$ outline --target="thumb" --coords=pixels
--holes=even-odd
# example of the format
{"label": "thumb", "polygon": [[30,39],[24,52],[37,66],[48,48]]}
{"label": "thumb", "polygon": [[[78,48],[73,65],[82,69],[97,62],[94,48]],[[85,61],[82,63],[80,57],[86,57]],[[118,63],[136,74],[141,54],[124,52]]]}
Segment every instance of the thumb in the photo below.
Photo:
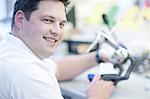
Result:
{"label": "thumb", "polygon": [[92,82],[97,81],[101,79],[101,76],[99,74],[95,74],[93,79]]}

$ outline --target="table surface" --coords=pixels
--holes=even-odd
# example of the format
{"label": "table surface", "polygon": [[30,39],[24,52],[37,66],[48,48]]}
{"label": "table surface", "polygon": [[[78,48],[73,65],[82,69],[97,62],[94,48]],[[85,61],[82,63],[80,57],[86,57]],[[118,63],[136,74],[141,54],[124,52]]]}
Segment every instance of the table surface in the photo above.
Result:
{"label": "table surface", "polygon": [[[146,79],[141,76],[134,73],[133,72],[130,76],[130,78],[128,80],[119,82],[113,92],[111,97],[109,98],[112,99],[150,99],[150,91],[145,91],[144,88],[146,83]],[[80,75],[74,79],[70,81],[60,82],[60,86],[63,94],[73,97],[78,97],[78,99],[85,99],[86,95],[86,90],[89,84],[89,82],[87,78],[87,74],[90,73],[91,69],[90,71],[88,71]],[[76,98],[71,98],[74,99]]]}

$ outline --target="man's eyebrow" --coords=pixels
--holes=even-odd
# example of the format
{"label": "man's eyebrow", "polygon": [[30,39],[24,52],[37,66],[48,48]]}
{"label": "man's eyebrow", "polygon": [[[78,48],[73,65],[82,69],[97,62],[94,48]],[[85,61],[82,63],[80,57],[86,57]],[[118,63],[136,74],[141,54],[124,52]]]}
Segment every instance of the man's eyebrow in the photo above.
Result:
{"label": "man's eyebrow", "polygon": [[68,22],[66,21],[68,20],[62,20],[55,17],[53,16],[47,15],[44,17],[48,17],[55,20],[59,20],[64,23]]}

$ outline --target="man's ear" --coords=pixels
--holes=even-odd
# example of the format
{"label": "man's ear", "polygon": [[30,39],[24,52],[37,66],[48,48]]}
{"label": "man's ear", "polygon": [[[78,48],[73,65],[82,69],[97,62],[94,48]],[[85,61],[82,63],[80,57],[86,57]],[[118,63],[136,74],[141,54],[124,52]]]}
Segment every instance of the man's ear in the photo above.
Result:
{"label": "man's ear", "polygon": [[21,28],[24,18],[25,18],[24,13],[23,11],[19,10],[16,12],[15,19],[15,25],[19,30]]}

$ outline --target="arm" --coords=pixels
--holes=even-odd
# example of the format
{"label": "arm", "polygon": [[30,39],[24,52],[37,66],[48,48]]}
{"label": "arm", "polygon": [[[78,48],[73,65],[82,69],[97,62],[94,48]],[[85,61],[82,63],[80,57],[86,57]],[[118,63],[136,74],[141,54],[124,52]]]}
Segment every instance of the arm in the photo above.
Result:
{"label": "arm", "polygon": [[95,52],[90,53],[81,55],[74,55],[66,57],[56,62],[58,67],[57,66],[57,71],[56,75],[59,81],[60,80],[67,80],[71,79],[76,76],[90,68],[96,65],[97,63],[96,64]]}
{"label": "arm", "polygon": [[[95,52],[93,52],[85,54],[79,55],[75,55],[69,56],[57,61],[56,63],[57,65],[57,71],[56,76],[59,81],[72,79],[74,77],[87,70],[91,68],[96,65],[97,65],[97,61],[100,60],[104,61],[104,62],[108,61],[107,62],[109,61],[110,63],[109,56],[110,55],[106,55],[108,54],[102,51],[98,51],[97,53]],[[96,54],[100,57],[97,57],[98,59],[96,60]]]}
{"label": "arm", "polygon": [[[97,54],[94,52],[91,53],[82,55],[80,55],[70,56],[63,59],[59,61],[57,61],[58,68],[57,75],[58,80],[68,80],[74,77],[88,69],[96,65],[97,64],[95,55]],[[114,87],[114,86],[113,82],[109,81],[110,82],[106,82],[100,79],[100,75],[96,75],[90,84],[88,89],[87,92],[87,99],[109,99],[110,96]],[[105,57],[102,55],[100,58],[103,60],[105,60]]]}

